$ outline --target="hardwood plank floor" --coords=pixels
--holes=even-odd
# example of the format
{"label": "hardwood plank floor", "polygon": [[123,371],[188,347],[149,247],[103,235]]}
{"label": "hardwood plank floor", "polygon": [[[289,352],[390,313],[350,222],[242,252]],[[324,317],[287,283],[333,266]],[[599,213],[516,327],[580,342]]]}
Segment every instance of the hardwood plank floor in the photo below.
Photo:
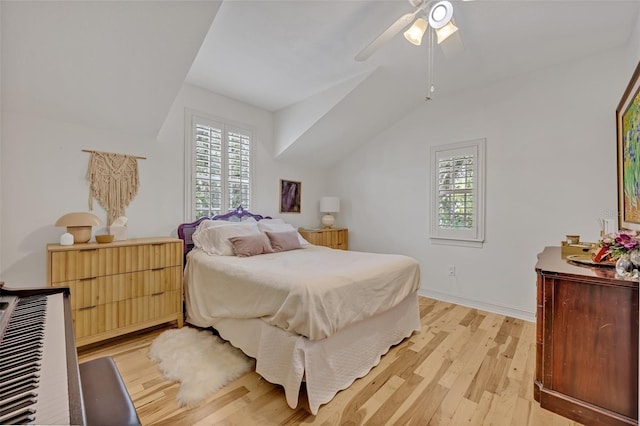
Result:
{"label": "hardwood plank floor", "polygon": [[540,408],[532,396],[535,361],[535,324],[504,316],[422,297],[419,302],[423,329],[393,348],[369,374],[338,394],[331,402],[321,407],[317,416],[313,416],[302,407],[294,410],[287,406],[282,388],[267,382],[254,372],[246,374],[193,407],[177,407],[176,400],[179,385],[165,380],[147,356],[149,345],[165,328],[135,334],[101,345],[79,349],[80,362],[107,355],[114,357],[143,425],[291,425],[306,424],[329,425],[467,425],[570,426],[579,424]]}

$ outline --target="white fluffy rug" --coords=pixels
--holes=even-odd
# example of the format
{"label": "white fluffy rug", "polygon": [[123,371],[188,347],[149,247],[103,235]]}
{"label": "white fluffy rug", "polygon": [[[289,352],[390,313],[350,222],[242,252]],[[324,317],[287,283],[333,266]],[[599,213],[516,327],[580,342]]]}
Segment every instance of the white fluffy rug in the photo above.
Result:
{"label": "white fluffy rug", "polygon": [[180,329],[167,330],[157,337],[151,345],[149,352],[149,359],[159,363],[159,367],[168,380],[177,381],[181,383],[177,399],[180,406],[195,404],[235,379],[254,368],[254,360],[248,357],[238,349],[206,330],[200,331],[186,326]]}

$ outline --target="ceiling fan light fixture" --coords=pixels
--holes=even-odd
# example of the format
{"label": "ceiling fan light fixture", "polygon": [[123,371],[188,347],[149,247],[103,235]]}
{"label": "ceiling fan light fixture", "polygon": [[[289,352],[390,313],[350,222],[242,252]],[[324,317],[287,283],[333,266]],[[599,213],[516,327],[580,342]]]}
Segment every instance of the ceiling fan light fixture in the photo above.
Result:
{"label": "ceiling fan light fixture", "polygon": [[437,37],[437,43],[440,44],[446,40],[449,37],[458,31],[458,27],[453,23],[453,20],[450,20],[446,25],[440,28],[435,30]]}
{"label": "ceiling fan light fixture", "polygon": [[404,37],[411,43],[418,46],[421,44],[422,38],[426,30],[427,30],[428,24],[423,18],[418,18],[408,30],[404,32]]}
{"label": "ceiling fan light fixture", "polygon": [[453,5],[449,1],[443,0],[438,2],[432,6],[429,12],[429,25],[437,30],[443,27],[448,24],[451,20],[453,16]]}

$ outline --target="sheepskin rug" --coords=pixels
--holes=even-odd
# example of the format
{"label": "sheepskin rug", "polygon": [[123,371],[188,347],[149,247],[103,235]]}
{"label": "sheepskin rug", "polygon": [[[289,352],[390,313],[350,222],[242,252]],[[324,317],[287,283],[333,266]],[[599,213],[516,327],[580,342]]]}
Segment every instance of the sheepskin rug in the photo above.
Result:
{"label": "sheepskin rug", "polygon": [[246,356],[243,352],[206,330],[200,331],[186,326],[179,329],[168,330],[159,335],[151,344],[149,352],[149,358],[158,363],[159,367],[166,379],[179,382],[181,384],[177,399],[179,406],[193,405],[205,398],[235,379],[254,368],[254,360]]}

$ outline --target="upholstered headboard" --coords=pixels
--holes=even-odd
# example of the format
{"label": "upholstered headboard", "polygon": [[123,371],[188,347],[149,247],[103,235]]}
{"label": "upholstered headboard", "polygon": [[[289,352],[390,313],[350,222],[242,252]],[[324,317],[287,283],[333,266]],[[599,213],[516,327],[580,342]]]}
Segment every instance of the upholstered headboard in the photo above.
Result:
{"label": "upholstered headboard", "polygon": [[183,240],[184,254],[185,256],[194,246],[192,239],[193,234],[201,222],[208,219],[213,220],[240,221],[247,217],[252,217],[257,221],[263,219],[271,219],[271,217],[254,214],[246,210],[242,206],[238,206],[237,208],[227,213],[208,218],[210,217],[202,217],[193,222],[180,224],[177,231],[179,238]]}

